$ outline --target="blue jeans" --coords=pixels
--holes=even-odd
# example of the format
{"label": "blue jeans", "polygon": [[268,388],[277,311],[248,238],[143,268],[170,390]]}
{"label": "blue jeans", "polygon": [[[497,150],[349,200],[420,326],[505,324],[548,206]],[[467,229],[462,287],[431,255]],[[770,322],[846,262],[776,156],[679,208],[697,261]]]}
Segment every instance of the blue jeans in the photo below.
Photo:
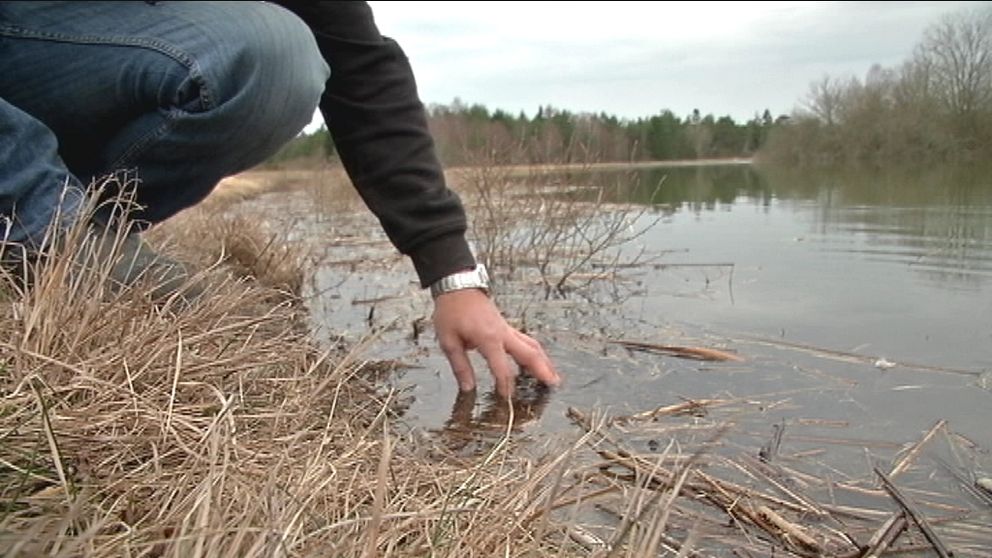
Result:
{"label": "blue jeans", "polygon": [[307,25],[285,9],[259,2],[0,2],[0,240],[35,245],[58,214],[66,224],[73,221],[86,186],[102,176],[123,171],[137,174],[136,200],[141,207],[132,217],[146,224],[159,222],[202,200],[222,178],[260,163],[301,130],[311,120],[330,72]]}

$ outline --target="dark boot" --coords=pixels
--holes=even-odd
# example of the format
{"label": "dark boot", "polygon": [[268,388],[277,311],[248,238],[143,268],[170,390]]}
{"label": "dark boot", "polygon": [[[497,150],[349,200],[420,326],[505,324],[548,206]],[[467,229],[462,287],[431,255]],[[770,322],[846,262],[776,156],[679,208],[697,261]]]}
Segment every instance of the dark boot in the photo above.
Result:
{"label": "dark boot", "polygon": [[192,276],[186,265],[158,253],[145,243],[137,232],[122,233],[93,222],[86,227],[85,247],[77,252],[74,263],[83,268],[105,273],[114,292],[132,287],[140,282],[148,286],[152,299],[157,302],[164,302],[175,295],[179,295],[183,302],[194,303],[203,293],[203,287]]}
{"label": "dark boot", "polygon": [[[203,286],[192,278],[191,274],[186,266],[156,252],[135,232],[123,233],[96,222],[86,224],[79,245],[68,249],[72,256],[71,274],[93,273],[106,278],[112,291],[117,292],[141,283],[147,285],[152,298],[157,303],[163,303],[177,294],[181,302],[188,304],[196,301],[203,293]],[[30,251],[19,245],[0,242],[0,285],[3,278],[16,289],[24,291],[34,284],[34,275],[48,262],[42,261],[49,256],[51,251]],[[65,251],[66,238],[61,238],[59,250]]]}

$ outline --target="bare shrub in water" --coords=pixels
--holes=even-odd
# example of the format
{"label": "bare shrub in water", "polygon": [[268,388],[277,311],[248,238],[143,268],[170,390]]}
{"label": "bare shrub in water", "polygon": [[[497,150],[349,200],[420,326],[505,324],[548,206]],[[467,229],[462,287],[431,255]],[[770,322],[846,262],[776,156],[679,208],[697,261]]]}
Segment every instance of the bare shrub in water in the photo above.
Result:
{"label": "bare shrub in water", "polygon": [[646,218],[651,212],[650,205],[634,206],[623,203],[624,193],[640,186],[633,172],[613,177],[596,172],[597,154],[574,143],[566,148],[561,164],[513,166],[503,162],[521,159],[512,151],[524,149],[521,143],[475,155],[476,164],[455,171],[455,176],[471,207],[473,237],[482,260],[489,268],[509,274],[518,274],[527,269],[535,269],[547,297],[565,297],[569,292],[586,287],[594,281],[615,278],[618,268],[635,265],[644,258],[644,251],[622,250],[649,229],[658,219]]}

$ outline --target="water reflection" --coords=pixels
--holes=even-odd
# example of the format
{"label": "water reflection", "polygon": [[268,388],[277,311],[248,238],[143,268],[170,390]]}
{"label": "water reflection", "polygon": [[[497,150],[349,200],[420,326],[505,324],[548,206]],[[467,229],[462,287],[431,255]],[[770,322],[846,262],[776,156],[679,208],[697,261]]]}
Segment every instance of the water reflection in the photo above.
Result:
{"label": "water reflection", "polygon": [[603,190],[573,189],[568,195],[606,195],[610,201],[652,205],[668,215],[684,212],[697,215],[746,205],[767,213],[774,205],[785,211],[808,213],[810,235],[815,236],[816,249],[828,252],[847,252],[870,260],[908,265],[930,280],[965,287],[992,281],[992,169],[969,167],[939,167],[912,171],[897,169],[874,172],[798,172],[792,169],[740,166],[684,168],[658,168],[645,170],[562,175],[558,181],[573,184],[595,184]]}
{"label": "water reflection", "polygon": [[[403,417],[425,434],[425,454],[443,457],[485,455],[512,433],[509,444],[552,441],[575,428],[564,412],[571,407],[628,415],[690,399],[746,397],[762,403],[761,413],[734,440],[755,455],[768,436],[767,424],[787,421],[786,444],[797,444],[795,424],[806,421],[828,430],[843,421],[846,439],[911,442],[938,420],[946,420],[956,431],[988,447],[988,393],[974,377],[927,372],[902,365],[889,369],[872,365],[879,360],[980,373],[992,369],[992,274],[988,260],[992,251],[992,188],[986,174],[936,169],[921,174],[803,174],[736,167],[561,175],[544,183],[528,176],[538,196],[587,196],[599,192],[588,185],[602,184],[609,201],[637,201],[652,209],[646,219],[661,218],[655,227],[629,244],[633,253],[645,248],[650,259],[619,269],[613,279],[593,284],[590,289],[621,289],[630,295],[545,300],[537,283],[526,280],[512,283],[498,295],[507,316],[525,317],[565,375],[566,383],[550,396],[522,376],[513,408],[491,391],[488,375],[479,373],[480,392],[458,395],[445,358],[432,344],[411,342],[406,326],[386,331],[372,350],[376,356],[416,363],[423,372],[404,377],[412,397]],[[369,308],[339,302],[377,299],[376,320],[407,324],[429,314],[429,297],[410,298],[409,267],[390,256],[386,241],[369,247],[329,241],[328,262],[370,262],[346,270],[329,266],[314,284],[315,292],[330,287],[330,307],[316,310],[329,331],[365,332]],[[728,349],[746,357],[747,364],[698,364],[658,355],[634,355],[618,352],[608,341],[618,339]],[[347,227],[356,238],[377,238],[378,224],[369,219],[366,229]],[[831,465],[849,463],[849,455],[831,446]],[[842,439],[838,432],[816,432],[819,439]],[[854,355],[857,359],[839,361],[829,355]]]}
{"label": "water reflection", "polygon": [[793,199],[813,199],[817,208],[812,226],[821,235],[861,239],[864,245],[846,249],[872,260],[906,264],[935,282],[956,283],[960,286],[985,282],[992,271],[992,185],[989,171],[973,168],[939,167],[917,173],[898,171],[870,174],[811,174],[802,179],[792,174],[774,170],[767,171],[769,185],[783,196],[791,195]]}
{"label": "water reflection", "polygon": [[532,379],[518,376],[515,396],[509,400],[498,395],[493,391],[486,393],[480,403],[477,391],[459,392],[456,397],[448,420],[437,434],[446,448],[451,451],[464,454],[472,454],[485,451],[502,438],[509,428],[514,432],[521,432],[526,425],[539,419],[546,408],[549,400],[550,390]]}

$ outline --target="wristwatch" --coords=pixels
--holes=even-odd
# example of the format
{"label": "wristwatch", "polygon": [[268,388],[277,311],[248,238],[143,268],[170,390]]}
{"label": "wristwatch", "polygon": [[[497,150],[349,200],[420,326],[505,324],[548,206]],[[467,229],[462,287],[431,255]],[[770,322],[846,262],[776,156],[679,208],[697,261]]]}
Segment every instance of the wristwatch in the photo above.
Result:
{"label": "wristwatch", "polygon": [[448,275],[438,280],[430,286],[431,296],[435,298],[442,294],[458,290],[477,288],[483,290],[488,296],[490,289],[489,277],[486,268],[481,264],[477,264],[473,270],[459,272]]}

